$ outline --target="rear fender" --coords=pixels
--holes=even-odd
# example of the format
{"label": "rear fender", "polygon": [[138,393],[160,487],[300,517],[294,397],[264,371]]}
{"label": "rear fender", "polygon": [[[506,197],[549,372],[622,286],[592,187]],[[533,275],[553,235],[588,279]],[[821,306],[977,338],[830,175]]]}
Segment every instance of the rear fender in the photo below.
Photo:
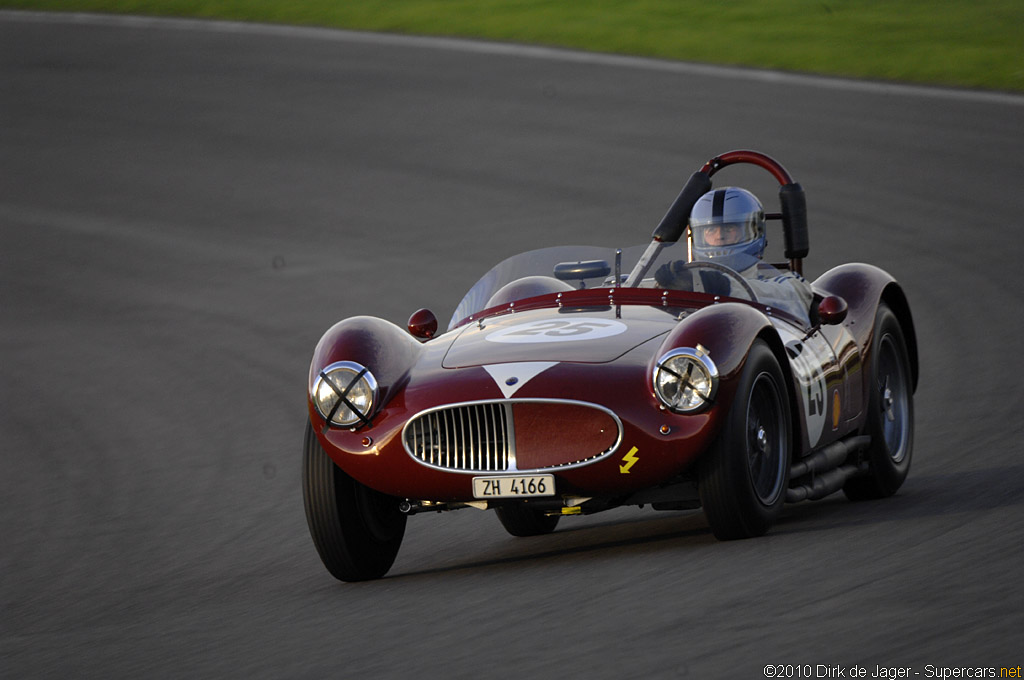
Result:
{"label": "rear fender", "polygon": [[906,341],[912,376],[912,384],[916,391],[919,375],[919,356],[915,329],[909,305],[903,287],[889,274],[876,266],[860,263],[852,263],[839,266],[825,273],[814,282],[813,286],[818,292],[841,296],[849,304],[849,313],[844,324],[855,339],[862,353],[868,355],[873,337],[874,323],[879,304],[884,301],[897,317]]}

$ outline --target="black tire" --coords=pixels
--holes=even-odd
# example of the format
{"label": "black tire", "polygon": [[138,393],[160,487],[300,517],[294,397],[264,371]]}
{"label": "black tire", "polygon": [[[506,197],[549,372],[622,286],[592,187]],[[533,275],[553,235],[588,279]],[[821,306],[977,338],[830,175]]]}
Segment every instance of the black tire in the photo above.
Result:
{"label": "black tire", "polygon": [[380,493],[356,481],[337,466],[324,451],[311,426],[307,426],[304,445],[303,496],[308,526],[315,546],[327,570],[338,579],[344,581],[360,581],[380,578],[391,569],[404,536],[407,516],[400,512],[398,499]]}
{"label": "black tire", "polygon": [[554,531],[560,519],[558,515],[548,516],[521,503],[498,506],[495,509],[498,519],[509,534],[519,537],[528,537],[548,534]]}
{"label": "black tire", "polygon": [[758,340],[752,346],[743,369],[731,407],[716,443],[704,456],[698,468],[699,493],[705,515],[714,535],[722,541],[760,536],[767,532],[781,512],[788,484],[792,441],[792,431],[789,399],[783,374],[775,356],[763,341]]}
{"label": "black tire", "polygon": [[896,493],[906,478],[910,468],[914,435],[913,387],[909,356],[903,331],[894,313],[883,302],[876,313],[875,333],[871,350],[871,378],[866,429],[871,438],[871,445],[866,454],[869,470],[868,475],[851,478],[844,486],[843,491],[850,500],[858,501],[888,497]]}

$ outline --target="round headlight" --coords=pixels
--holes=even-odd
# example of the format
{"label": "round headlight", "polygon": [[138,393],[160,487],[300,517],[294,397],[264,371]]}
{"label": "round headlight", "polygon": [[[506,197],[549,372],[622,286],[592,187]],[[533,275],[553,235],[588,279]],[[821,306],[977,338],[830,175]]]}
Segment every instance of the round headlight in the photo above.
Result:
{"label": "round headlight", "polygon": [[344,427],[353,426],[360,422],[367,422],[376,401],[378,386],[372,374],[365,367],[353,362],[337,362],[323,369],[314,384],[312,398],[320,414],[333,425]]}
{"label": "round headlight", "polygon": [[673,412],[682,413],[690,413],[698,411],[711,404],[717,390],[718,374],[716,366],[702,349],[680,348],[670,351],[660,358],[655,366],[653,378],[655,392],[660,401]]}

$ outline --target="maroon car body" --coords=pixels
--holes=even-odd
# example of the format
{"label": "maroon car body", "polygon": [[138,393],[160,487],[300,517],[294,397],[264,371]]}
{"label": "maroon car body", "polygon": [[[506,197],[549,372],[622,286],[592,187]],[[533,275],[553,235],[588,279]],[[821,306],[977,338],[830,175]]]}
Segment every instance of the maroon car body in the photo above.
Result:
{"label": "maroon car body", "polygon": [[810,309],[796,309],[741,292],[740,283],[730,283],[729,294],[662,289],[646,276],[655,262],[689,258],[681,242],[690,209],[719,169],[741,162],[763,167],[779,181],[782,224],[788,261],[777,268],[799,272],[808,249],[803,190],[776,161],[755,151],[734,151],[711,160],[694,175],[660,224],[650,245],[621,250],[570,246],[517,255],[494,268],[463,298],[446,332],[437,336],[434,315],[420,309],[404,329],[375,317],[350,317],[328,330],[315,349],[308,378],[309,426],[305,444],[304,497],[311,534],[325,566],[342,581],[381,577],[392,566],[410,514],[467,507],[496,510],[505,529],[518,536],[548,533],[562,516],[595,512],[623,505],[651,505],[657,509],[704,508],[713,532],[722,539],[756,536],[768,530],[784,503],[820,498],[842,489],[852,499],[891,495],[909,470],[913,433],[912,395],[918,380],[916,338],[906,295],[894,278],[876,267],[857,263],[838,266],[811,283],[815,297]]}

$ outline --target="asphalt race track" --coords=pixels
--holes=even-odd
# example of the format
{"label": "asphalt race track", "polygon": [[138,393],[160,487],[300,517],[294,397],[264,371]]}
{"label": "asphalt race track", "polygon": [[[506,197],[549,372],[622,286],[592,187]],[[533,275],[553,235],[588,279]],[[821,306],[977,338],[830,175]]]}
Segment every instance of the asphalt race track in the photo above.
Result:
{"label": "asphalt race track", "polygon": [[[113,677],[226,678],[357,678],[758,678],[796,673],[911,668],[910,677],[939,677],[950,669],[1022,665],[1024,524],[1022,256],[1024,97],[847,82],[487,45],[219,24],[50,17],[1,12],[0,17],[0,601],[0,675],[6,678]],[[922,362],[913,468],[899,495],[856,505],[840,496],[788,506],[781,523],[763,539],[720,544],[699,514],[630,509],[564,521],[552,536],[510,538],[492,514],[471,510],[413,517],[393,572],[381,582],[342,585],[324,571],[306,530],[299,480],[308,362],[319,335],[339,318],[370,313],[400,323],[424,305],[446,321],[463,292],[494,263],[518,251],[555,244],[631,245],[645,242],[689,174],[715,154],[736,148],[756,148],[780,159],[807,191],[811,227],[810,276],[847,261],[868,261],[891,271],[906,286],[917,324]],[[715,182],[744,184],[773,201],[772,178],[725,170]]]}

